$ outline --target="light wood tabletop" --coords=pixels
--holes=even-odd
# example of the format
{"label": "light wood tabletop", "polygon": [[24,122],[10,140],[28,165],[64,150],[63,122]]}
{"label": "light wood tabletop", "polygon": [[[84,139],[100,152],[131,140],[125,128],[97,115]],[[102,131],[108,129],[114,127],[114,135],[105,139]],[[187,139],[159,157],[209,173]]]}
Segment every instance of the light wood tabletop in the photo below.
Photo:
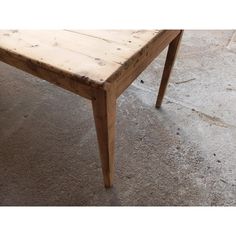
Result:
{"label": "light wood tabletop", "polygon": [[169,46],[167,57],[156,104],[156,107],[160,107],[161,105],[180,42],[183,30],[0,30],[0,60],[11,65],[34,75],[91,100],[92,104],[98,140],[105,187],[111,187],[113,182],[114,168],[115,130],[116,106],[116,100],[119,96],[158,55],[164,49]]}

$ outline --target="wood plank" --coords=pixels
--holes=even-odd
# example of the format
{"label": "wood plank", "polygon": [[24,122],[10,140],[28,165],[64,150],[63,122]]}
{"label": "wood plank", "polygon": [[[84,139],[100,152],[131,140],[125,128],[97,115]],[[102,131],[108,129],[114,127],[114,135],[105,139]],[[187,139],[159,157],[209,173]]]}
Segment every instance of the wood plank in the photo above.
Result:
{"label": "wood plank", "polygon": [[[99,60],[97,60],[77,51],[70,50],[59,46],[53,46],[53,41],[50,40],[51,34],[48,34],[48,41],[43,41],[45,31],[35,31],[35,36],[30,36],[30,31],[18,31],[18,33],[13,33],[8,36],[3,36],[7,33],[0,32],[0,49],[4,50],[9,53],[13,52],[22,56],[23,57],[31,60],[37,64],[44,63],[43,65],[47,68],[55,68],[59,73],[59,70],[66,73],[71,74],[78,76],[78,80],[85,77],[92,82],[102,83],[106,77],[107,77],[116,69],[121,65],[110,62],[106,62],[106,66],[102,64]],[[58,34],[61,32],[57,32]]]}
{"label": "wood plank", "polygon": [[36,30],[20,31],[16,34],[18,38],[22,38],[31,42],[37,40],[36,44],[40,47],[40,43],[56,48],[74,52],[82,55],[87,56],[87,60],[91,63],[90,61],[92,58],[92,62],[98,57],[104,64],[112,62],[118,63],[115,61],[125,60],[133,53],[138,49],[136,48],[131,48],[121,44],[117,43],[110,43],[101,39],[87,36],[87,35],[76,33],[64,30],[59,31],[45,30],[40,32],[40,38],[39,36],[39,32]]}
{"label": "wood plank", "polygon": [[122,44],[127,47],[130,47],[136,49],[160,32],[160,30],[69,30],[69,31],[83,35],[91,37],[105,41],[109,43],[113,43]]}
{"label": "wood plank", "polygon": [[[0,31],[0,53],[9,52],[6,54],[10,57],[11,53],[18,54],[20,59],[24,57],[31,60],[31,62],[46,68],[53,69],[59,73],[59,71],[70,76],[78,77],[77,79],[79,82],[87,84],[88,82],[94,86],[100,86],[111,76],[124,65],[127,60],[135,54],[138,50],[146,45],[154,36],[159,34],[159,31],[115,31],[97,31],[93,34],[97,33],[98,37],[92,37],[84,34],[61,30],[55,31],[28,31]],[[132,39],[132,43],[124,44],[119,41],[123,36],[125,40]],[[105,40],[100,38],[103,33]],[[112,36],[114,39],[112,42]],[[119,38],[117,42],[115,40]]]}

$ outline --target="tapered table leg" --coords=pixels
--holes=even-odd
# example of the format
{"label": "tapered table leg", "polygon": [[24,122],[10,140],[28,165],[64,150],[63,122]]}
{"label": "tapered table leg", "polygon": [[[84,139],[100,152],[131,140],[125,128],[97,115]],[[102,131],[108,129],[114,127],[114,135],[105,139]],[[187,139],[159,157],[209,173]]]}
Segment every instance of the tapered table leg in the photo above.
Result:
{"label": "tapered table leg", "polygon": [[98,142],[99,146],[100,156],[102,167],[104,182],[105,187],[111,187],[113,183],[114,169],[114,161],[115,139],[115,130],[116,108],[116,99],[114,91],[110,89],[107,91],[101,89],[97,89],[95,93],[95,97],[92,101],[93,111],[96,128]]}
{"label": "tapered table leg", "polygon": [[173,67],[175,62],[175,60],[178,50],[183,33],[183,31],[182,30],[173,41],[169,44],[166,60],[162,76],[161,82],[157,99],[156,103],[156,107],[159,108],[161,107],[162,101],[166,90],[171,73]]}

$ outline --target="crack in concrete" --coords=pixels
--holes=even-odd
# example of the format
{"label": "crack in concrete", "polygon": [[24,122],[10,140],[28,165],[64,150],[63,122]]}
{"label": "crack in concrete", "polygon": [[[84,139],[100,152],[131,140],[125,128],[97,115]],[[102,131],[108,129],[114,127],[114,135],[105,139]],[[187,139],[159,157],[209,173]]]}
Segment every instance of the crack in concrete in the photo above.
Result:
{"label": "crack in concrete", "polygon": [[186,80],[183,81],[175,82],[175,84],[179,84],[186,83],[190,82],[196,79],[197,78],[194,78]]}
{"label": "crack in concrete", "polygon": [[226,47],[226,48],[230,50],[231,48],[232,44],[236,43],[236,31],[234,31]]}
{"label": "crack in concrete", "polygon": [[[211,123],[209,124],[225,128],[236,128],[236,126],[231,124],[229,124],[221,119],[221,118],[214,116],[212,116],[195,108],[195,107],[191,105],[187,105],[186,103],[179,101],[178,101],[167,96],[164,97],[169,100],[170,103],[174,103],[183,107],[191,110],[197,114],[198,114],[199,117],[206,122]],[[137,84],[133,83],[132,86],[141,90],[144,92],[148,92],[156,95],[158,90],[155,90],[150,88],[146,88]]]}
{"label": "crack in concrete", "polygon": [[229,124],[224,121],[220,118],[215,116],[212,116],[195,108],[191,106],[189,106],[183,103],[184,102],[177,101],[168,97],[168,100],[173,103],[177,104],[186,108],[190,109],[197,114],[203,120],[213,125],[218,126],[225,128],[236,128],[236,126],[231,124]]}
{"label": "crack in concrete", "polygon": [[212,116],[207,114],[200,111],[198,111],[194,109],[191,110],[195,112],[196,112],[202,120],[203,120],[213,125],[219,126],[222,127],[227,128],[231,127],[232,128],[236,128],[236,126],[234,126],[230,124],[228,124],[218,117]]}
{"label": "crack in concrete", "polygon": [[225,128],[236,128],[236,126],[231,124],[229,124],[221,119],[221,118],[214,116],[212,116],[193,107],[183,103],[183,102],[172,99],[168,97],[165,97],[171,102],[177,104],[186,108],[190,109],[197,114],[203,120],[213,125]]}

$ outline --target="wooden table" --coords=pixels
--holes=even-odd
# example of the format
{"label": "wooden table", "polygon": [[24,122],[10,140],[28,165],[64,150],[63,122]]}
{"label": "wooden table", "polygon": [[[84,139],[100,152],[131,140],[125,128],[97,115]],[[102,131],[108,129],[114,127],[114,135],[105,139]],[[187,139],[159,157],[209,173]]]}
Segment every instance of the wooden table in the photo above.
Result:
{"label": "wooden table", "polygon": [[85,30],[59,30],[55,31],[35,30],[26,31],[10,30],[0,30],[0,60],[11,65],[41,78],[84,97],[91,100],[96,128],[105,187],[111,187],[113,182],[114,168],[115,132],[116,106],[116,100],[124,91],[153,60],[162,50],[169,46],[156,105],[159,109],[161,105],[180,42],[183,31],[179,30]]}

